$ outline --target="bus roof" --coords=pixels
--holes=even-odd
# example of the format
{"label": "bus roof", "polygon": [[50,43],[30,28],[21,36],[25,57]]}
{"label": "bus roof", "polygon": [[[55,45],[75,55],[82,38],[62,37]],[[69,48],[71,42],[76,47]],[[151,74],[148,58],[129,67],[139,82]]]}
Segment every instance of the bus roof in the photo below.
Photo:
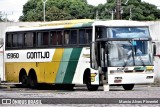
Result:
{"label": "bus roof", "polygon": [[115,27],[126,27],[124,26],[128,27],[126,26],[132,26],[130,27],[134,26],[132,27],[137,26],[148,26],[146,23],[137,21],[125,20],[109,20],[107,21],[96,21],[92,24],[95,26],[102,26]]}
{"label": "bus roof", "polygon": [[23,31],[29,31],[40,30],[57,29],[70,28],[87,27],[91,27],[92,25],[95,26],[103,26],[114,27],[118,27],[133,26],[133,27],[136,26],[149,26],[146,23],[142,22],[135,21],[125,20],[110,20],[100,21],[100,20],[98,21],[90,19],[77,19],[75,20],[67,20],[57,21],[47,22],[43,22],[37,25],[33,26],[16,26],[8,27],[6,30],[6,32],[10,32]]}
{"label": "bus roof", "polygon": [[33,26],[12,26],[7,28],[6,31],[7,32],[23,31],[29,31],[40,30],[55,29],[71,28],[84,27],[91,27],[94,21],[95,20],[89,19],[77,19],[75,20],[66,20],[58,21],[46,22],[42,22],[41,24]]}

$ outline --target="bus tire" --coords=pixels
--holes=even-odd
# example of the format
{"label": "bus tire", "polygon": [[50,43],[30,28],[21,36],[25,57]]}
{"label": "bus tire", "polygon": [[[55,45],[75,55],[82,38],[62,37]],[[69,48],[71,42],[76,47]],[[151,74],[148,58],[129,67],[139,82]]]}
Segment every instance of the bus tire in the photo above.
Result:
{"label": "bus tire", "polygon": [[29,84],[30,88],[34,89],[38,88],[37,78],[36,74],[30,74],[29,77]]}
{"label": "bus tire", "polygon": [[134,84],[124,84],[122,85],[125,90],[132,90],[134,88]]}
{"label": "bus tire", "polygon": [[90,69],[86,69],[83,76],[83,83],[86,84],[87,89],[90,91],[94,91],[98,90],[99,85],[92,85],[91,82],[91,75],[90,77],[91,73],[90,75]]}
{"label": "bus tire", "polygon": [[20,77],[21,79],[22,87],[28,87],[29,83],[28,85],[28,78],[26,74],[25,74]]}
{"label": "bus tire", "polygon": [[90,91],[97,91],[99,86],[100,85],[92,85],[91,83],[91,79],[90,75],[88,75],[86,83],[87,89]]}

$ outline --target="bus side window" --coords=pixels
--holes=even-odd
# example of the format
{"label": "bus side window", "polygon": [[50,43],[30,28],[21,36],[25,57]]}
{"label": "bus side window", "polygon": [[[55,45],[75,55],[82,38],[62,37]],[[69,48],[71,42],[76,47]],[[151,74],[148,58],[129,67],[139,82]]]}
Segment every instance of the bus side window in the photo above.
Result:
{"label": "bus side window", "polygon": [[37,45],[38,47],[42,46],[42,39],[41,41],[42,37],[42,33],[40,32],[38,32],[37,35]]}
{"label": "bus side window", "polygon": [[86,33],[85,37],[86,35],[87,44],[90,44],[92,40],[92,29],[86,29]]}
{"label": "bus side window", "polygon": [[12,34],[7,34],[6,37],[6,46],[7,48],[11,48],[12,46]]}
{"label": "bus side window", "polygon": [[80,29],[79,32],[79,44],[86,44],[87,42],[87,40],[85,36],[85,29]]}
{"label": "bus side window", "polygon": [[25,46],[28,47],[33,47],[33,36],[34,36],[32,32],[27,32],[29,33],[25,33],[25,41],[24,39],[25,43]]}
{"label": "bus side window", "polygon": [[33,46],[36,47],[36,41],[37,43],[36,34],[38,33],[34,32],[33,33]]}
{"label": "bus side window", "polygon": [[77,44],[77,30],[71,30],[71,34],[69,38],[69,44]]}
{"label": "bus side window", "polygon": [[96,35],[96,39],[103,38],[107,38],[107,32],[106,27],[96,27],[96,32],[95,30]]}
{"label": "bus side window", "polygon": [[24,34],[20,33],[18,34],[17,47],[22,48],[23,46],[23,38]]}
{"label": "bus side window", "polygon": [[64,42],[67,46],[69,44],[69,40],[70,30],[66,30],[65,32],[64,30]]}
{"label": "bus side window", "polygon": [[58,45],[62,45],[62,41],[63,31],[57,31],[57,39]]}
{"label": "bus side window", "polygon": [[17,34],[13,34],[13,40],[12,44],[13,42],[12,47],[17,47],[18,37],[18,35]]}
{"label": "bus side window", "polygon": [[57,45],[57,35],[56,31],[51,31],[50,34],[50,45]]}
{"label": "bus side window", "polygon": [[42,40],[43,42],[43,46],[48,46],[49,42],[49,32],[43,32]]}

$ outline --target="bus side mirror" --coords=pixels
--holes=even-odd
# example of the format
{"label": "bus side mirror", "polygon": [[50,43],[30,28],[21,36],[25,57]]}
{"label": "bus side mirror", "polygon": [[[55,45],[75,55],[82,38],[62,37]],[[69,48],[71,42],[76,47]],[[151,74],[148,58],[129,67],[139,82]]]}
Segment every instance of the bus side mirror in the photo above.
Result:
{"label": "bus side mirror", "polygon": [[153,46],[153,56],[156,56],[156,45],[154,41]]}

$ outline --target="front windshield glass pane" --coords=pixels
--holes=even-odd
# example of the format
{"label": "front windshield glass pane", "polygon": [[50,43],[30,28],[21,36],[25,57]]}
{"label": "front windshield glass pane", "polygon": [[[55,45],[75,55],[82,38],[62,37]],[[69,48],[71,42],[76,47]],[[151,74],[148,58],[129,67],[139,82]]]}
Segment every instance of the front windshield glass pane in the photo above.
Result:
{"label": "front windshield glass pane", "polygon": [[135,42],[133,46],[134,50],[134,55],[135,65],[152,65],[153,64],[151,58],[151,51],[149,54],[150,49],[149,45],[149,41],[133,41]]}
{"label": "front windshield glass pane", "polygon": [[108,33],[110,38],[146,38],[150,37],[149,30],[149,28],[147,27],[115,27],[113,28],[108,28]]}
{"label": "front windshield glass pane", "polygon": [[153,64],[151,58],[151,53],[148,52],[148,41],[131,41],[133,42],[125,41],[112,41],[108,47],[109,53],[109,66],[132,66],[136,65],[138,66],[151,65]]}
{"label": "front windshield glass pane", "polygon": [[132,52],[132,45],[128,42],[123,42],[125,41],[121,42],[116,41],[112,42],[109,46],[109,66],[125,66],[130,65],[130,66],[134,65],[133,61]]}

